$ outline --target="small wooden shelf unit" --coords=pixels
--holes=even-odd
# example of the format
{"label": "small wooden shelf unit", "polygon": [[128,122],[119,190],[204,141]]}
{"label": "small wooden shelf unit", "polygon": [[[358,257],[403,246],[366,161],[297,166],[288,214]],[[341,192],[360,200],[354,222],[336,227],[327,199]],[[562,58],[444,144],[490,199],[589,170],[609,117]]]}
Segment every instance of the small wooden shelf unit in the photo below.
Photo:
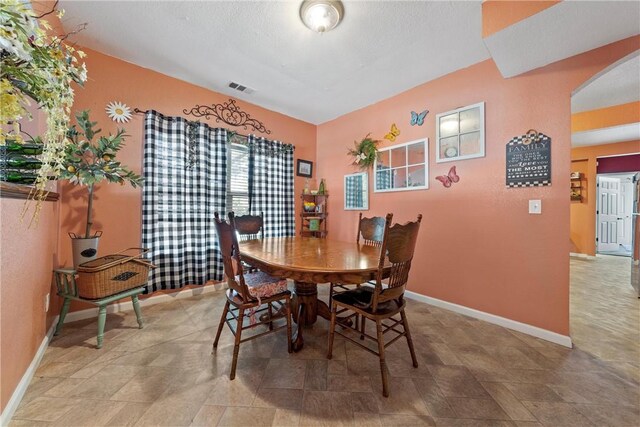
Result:
{"label": "small wooden shelf unit", "polygon": [[[300,235],[304,237],[308,237],[325,238],[327,234],[327,202],[328,194],[305,194],[301,194]],[[305,202],[314,204],[313,212],[305,210]]]}
{"label": "small wooden shelf unit", "polygon": [[582,189],[583,191],[583,176],[581,173],[577,176],[571,176],[570,193],[571,202],[572,201],[582,202],[583,198]]}

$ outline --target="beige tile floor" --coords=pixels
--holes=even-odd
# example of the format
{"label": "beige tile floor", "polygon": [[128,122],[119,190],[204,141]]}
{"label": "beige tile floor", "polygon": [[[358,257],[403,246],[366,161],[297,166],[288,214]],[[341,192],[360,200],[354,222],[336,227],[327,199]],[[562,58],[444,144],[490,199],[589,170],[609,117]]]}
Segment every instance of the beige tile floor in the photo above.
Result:
{"label": "beige tile floor", "polygon": [[[135,425],[268,426],[370,426],[423,425],[464,426],[635,426],[640,425],[638,369],[638,301],[610,290],[622,276],[611,279],[611,266],[599,260],[590,264],[572,259],[572,326],[577,347],[571,350],[506,329],[409,300],[408,313],[421,366],[414,370],[405,342],[399,341],[388,349],[391,397],[382,398],[378,358],[336,337],[333,360],[325,359],[327,322],[321,319],[305,335],[306,346],[299,354],[287,354],[284,335],[280,333],[242,344],[236,380],[228,381],[232,350],[231,332],[224,330],[217,353],[211,355],[211,345],[223,303],[222,291],[144,308],[146,327],[138,331],[133,313],[109,314],[104,348],[95,350],[95,321],[89,320],[67,324],[62,335],[54,339],[10,425],[113,426]],[[614,296],[623,302],[607,306],[607,301]],[[596,294],[603,305],[591,306]],[[591,312],[590,316],[574,314],[581,309]]]}

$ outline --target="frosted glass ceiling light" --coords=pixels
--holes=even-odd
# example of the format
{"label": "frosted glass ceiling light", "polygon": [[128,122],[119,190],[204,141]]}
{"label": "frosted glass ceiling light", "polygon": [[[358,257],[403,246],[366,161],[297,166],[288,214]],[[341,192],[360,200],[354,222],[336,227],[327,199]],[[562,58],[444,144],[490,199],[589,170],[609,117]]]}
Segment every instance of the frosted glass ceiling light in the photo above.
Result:
{"label": "frosted glass ceiling light", "polygon": [[328,31],[336,27],[342,19],[344,14],[344,9],[341,1],[337,0],[304,0],[300,9],[300,16],[303,22],[309,29],[321,33]]}

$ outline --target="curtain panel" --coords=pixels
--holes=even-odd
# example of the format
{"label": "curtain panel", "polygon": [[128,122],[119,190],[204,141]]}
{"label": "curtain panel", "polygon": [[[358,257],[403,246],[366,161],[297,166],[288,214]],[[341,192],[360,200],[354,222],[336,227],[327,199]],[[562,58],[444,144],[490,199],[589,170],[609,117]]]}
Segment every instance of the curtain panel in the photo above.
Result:
{"label": "curtain panel", "polygon": [[148,111],[145,116],[145,130],[143,175],[144,179],[142,213],[142,245],[150,250],[150,259],[158,267],[151,270],[146,292],[153,292],[160,289],[176,289],[188,284],[201,285],[211,280],[223,280],[223,264],[215,233],[214,212],[226,212],[227,130],[218,128],[212,128],[202,123],[188,121],[180,117],[167,117],[155,111]]}
{"label": "curtain panel", "polygon": [[293,145],[270,140],[252,135],[248,135],[248,144],[250,153],[249,164],[249,190],[250,212],[254,214],[264,213],[264,237],[282,237],[295,235],[294,174],[293,153],[294,149]]}

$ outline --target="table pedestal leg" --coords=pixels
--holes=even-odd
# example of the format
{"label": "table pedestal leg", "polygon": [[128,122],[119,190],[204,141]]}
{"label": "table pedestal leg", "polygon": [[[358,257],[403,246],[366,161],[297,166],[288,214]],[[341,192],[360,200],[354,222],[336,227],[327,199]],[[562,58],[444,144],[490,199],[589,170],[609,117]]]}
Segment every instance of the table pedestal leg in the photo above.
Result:
{"label": "table pedestal leg", "polygon": [[293,350],[297,352],[302,349],[304,344],[303,333],[304,326],[313,324],[317,319],[318,310],[317,287],[317,283],[312,283],[295,281],[294,294],[292,300],[292,309],[293,319],[297,324],[297,329],[293,336]]}

